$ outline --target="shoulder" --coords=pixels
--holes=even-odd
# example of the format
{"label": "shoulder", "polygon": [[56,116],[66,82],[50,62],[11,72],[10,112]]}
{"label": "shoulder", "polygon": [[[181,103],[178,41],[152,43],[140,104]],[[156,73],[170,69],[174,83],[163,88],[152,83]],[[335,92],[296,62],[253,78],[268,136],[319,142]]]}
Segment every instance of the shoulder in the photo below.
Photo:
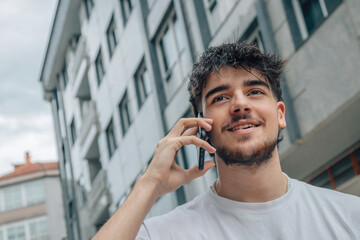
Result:
{"label": "shoulder", "polygon": [[319,187],[311,185],[301,181],[293,180],[294,183],[299,186],[300,194],[300,198],[306,200],[315,204],[320,207],[324,207],[326,208],[331,207],[335,209],[341,209],[345,211],[354,212],[360,213],[360,197],[353,195],[344,193],[334,190]]}
{"label": "shoulder", "polygon": [[351,201],[360,202],[360,197],[353,195],[345,193],[340,192],[335,190],[319,187],[300,181],[293,179],[293,183],[294,181],[299,187],[301,191],[319,197],[331,197],[331,199],[335,201],[338,200],[344,200]]}

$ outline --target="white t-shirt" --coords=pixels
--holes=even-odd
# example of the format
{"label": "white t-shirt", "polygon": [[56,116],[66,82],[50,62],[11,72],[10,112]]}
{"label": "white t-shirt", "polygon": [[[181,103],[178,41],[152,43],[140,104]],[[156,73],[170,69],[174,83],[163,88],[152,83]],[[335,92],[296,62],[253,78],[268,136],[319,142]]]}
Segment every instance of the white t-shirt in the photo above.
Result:
{"label": "white t-shirt", "polygon": [[292,239],[317,239],[360,239],[360,198],[355,196],[313,186],[290,178],[291,187],[285,195],[273,201],[262,203],[247,203],[230,200],[216,195],[210,190],[185,204],[164,215],[148,219],[143,224],[136,239],[150,239],[154,240],[163,239],[202,239],[206,240],[217,239]]}

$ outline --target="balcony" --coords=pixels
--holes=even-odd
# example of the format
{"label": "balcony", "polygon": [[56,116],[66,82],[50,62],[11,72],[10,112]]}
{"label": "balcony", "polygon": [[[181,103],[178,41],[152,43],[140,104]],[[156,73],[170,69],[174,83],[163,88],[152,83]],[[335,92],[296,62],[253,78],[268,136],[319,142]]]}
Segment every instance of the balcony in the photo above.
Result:
{"label": "balcony", "polygon": [[96,135],[99,131],[100,127],[99,128],[97,109],[96,111],[96,106],[95,102],[91,101],[86,101],[82,103],[82,121],[80,131],[80,143],[83,147],[84,144],[87,140],[88,135],[92,132],[92,128],[94,128]]}
{"label": "balcony", "polygon": [[75,53],[73,58],[71,62],[72,67],[68,70],[71,70],[72,75],[76,77],[83,60],[88,58],[87,55],[87,47],[86,40],[84,37],[80,36],[80,37],[77,44],[75,49]]}
{"label": "balcony", "polygon": [[74,92],[74,96],[81,99],[89,99],[91,98],[89,85],[87,75],[87,73],[89,65],[89,58],[87,54],[87,48],[85,39],[81,36],[76,47],[75,54],[71,62],[71,74],[74,78],[73,86]]}
{"label": "balcony", "polygon": [[90,222],[94,223],[97,222],[98,218],[106,211],[108,207],[111,203],[111,199],[110,194],[107,188],[108,183],[106,171],[102,168],[98,173],[93,182],[92,181],[92,186],[91,190],[87,195],[87,208],[89,211],[89,217]]}

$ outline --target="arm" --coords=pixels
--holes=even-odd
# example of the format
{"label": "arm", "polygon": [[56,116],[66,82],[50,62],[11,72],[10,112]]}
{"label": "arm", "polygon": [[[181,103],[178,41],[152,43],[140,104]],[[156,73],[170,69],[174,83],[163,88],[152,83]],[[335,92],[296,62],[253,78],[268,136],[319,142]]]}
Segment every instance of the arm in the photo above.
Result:
{"label": "arm", "polygon": [[148,168],[142,177],[138,180],[133,189],[123,204],[94,237],[93,240],[108,239],[106,240],[117,239],[134,239],[138,232],[144,219],[151,208],[158,198],[164,194],[173,191],[194,179],[203,175],[216,164],[212,162],[206,162],[203,171],[198,170],[196,166],[191,169],[185,170],[176,164],[175,157],[178,151],[182,146],[192,144],[203,148],[209,152],[214,153],[215,149],[205,141],[198,138],[195,135],[199,126],[210,132],[213,119],[196,118],[180,119],[167,136],[158,143],[152,160]]}

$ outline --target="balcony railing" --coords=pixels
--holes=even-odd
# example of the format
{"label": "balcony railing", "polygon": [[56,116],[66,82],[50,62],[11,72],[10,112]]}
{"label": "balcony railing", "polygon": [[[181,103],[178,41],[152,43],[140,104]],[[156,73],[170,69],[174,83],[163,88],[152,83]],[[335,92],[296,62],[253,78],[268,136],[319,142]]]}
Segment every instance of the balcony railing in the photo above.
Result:
{"label": "balcony railing", "polygon": [[76,78],[77,75],[83,59],[87,59],[87,46],[85,38],[84,38],[81,36],[76,47],[75,54],[74,58],[73,58],[71,71],[73,76]]}
{"label": "balcony railing", "polygon": [[87,108],[86,112],[85,110],[82,117],[82,122],[80,130],[80,144],[83,145],[85,141],[92,126],[95,126],[96,130],[96,132],[98,132],[100,128],[99,127],[97,112],[95,102],[91,101],[88,101]]}
{"label": "balcony railing", "polygon": [[[87,194],[87,200],[88,198],[87,205],[88,209],[92,209],[95,212],[99,210],[99,208],[103,208],[110,204],[110,197],[109,192],[107,188],[107,177],[105,169],[101,169],[98,173],[93,182],[92,185],[91,191]],[[106,201],[100,201],[104,195],[105,199],[106,197]]]}

